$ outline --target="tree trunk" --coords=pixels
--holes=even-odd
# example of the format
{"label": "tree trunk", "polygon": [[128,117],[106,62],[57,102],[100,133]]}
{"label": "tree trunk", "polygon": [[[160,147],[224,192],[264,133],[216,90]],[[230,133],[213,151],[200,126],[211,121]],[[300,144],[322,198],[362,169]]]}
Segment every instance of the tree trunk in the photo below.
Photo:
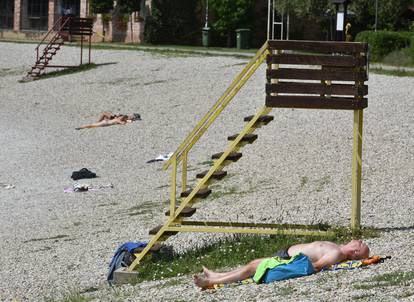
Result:
{"label": "tree trunk", "polygon": [[133,22],[134,18],[132,13],[130,16],[130,21],[131,37],[131,43],[134,43],[133,34]]}
{"label": "tree trunk", "polygon": [[232,30],[228,30],[227,35],[227,47],[230,48],[234,45],[232,45],[232,39],[233,41],[232,36]]}

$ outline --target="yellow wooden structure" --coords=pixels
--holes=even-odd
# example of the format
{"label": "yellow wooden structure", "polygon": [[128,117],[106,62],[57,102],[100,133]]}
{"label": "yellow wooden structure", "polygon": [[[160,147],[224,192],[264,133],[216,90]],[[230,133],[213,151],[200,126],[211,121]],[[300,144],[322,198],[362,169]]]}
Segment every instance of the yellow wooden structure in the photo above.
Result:
{"label": "yellow wooden structure", "polygon": [[[125,270],[115,272],[115,280],[127,280],[119,275],[133,272],[144,258],[157,249],[159,243],[180,232],[238,233],[243,234],[264,234],[331,235],[329,230],[322,231],[317,226],[207,221],[192,221],[187,219],[197,210],[192,205],[209,195],[212,191],[207,187],[211,182],[225,177],[226,173],[222,168],[241,158],[240,148],[256,140],[255,130],[270,122],[274,118],[267,115],[274,107],[354,110],[354,144],[352,174],[352,205],[351,228],[360,229],[362,141],[363,110],[367,105],[366,95],[368,90],[364,82],[367,78],[367,44],[361,43],[298,41],[267,41],[233,81],[229,87],[184,140],[171,157],[164,165],[164,169],[171,168],[170,204],[166,222],[150,231],[151,238],[147,246],[140,250],[132,264]],[[187,190],[187,175],[188,155],[192,148],[238,92],[265,60],[267,60],[266,104],[254,115],[246,118],[247,123],[239,134],[229,137],[230,143],[224,152],[213,155],[214,164],[209,170],[197,175],[198,181],[194,188]],[[181,201],[177,205],[178,169],[181,164]],[[283,64],[293,65],[295,68],[284,68]],[[306,65],[319,66],[310,69]]]}

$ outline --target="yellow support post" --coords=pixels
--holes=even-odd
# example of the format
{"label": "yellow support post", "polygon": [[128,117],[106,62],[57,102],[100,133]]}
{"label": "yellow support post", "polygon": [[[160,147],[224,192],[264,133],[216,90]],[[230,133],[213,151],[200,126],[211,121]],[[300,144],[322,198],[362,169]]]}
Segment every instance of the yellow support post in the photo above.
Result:
{"label": "yellow support post", "polygon": [[188,156],[188,152],[187,150],[183,152],[182,161],[182,187],[181,191],[183,192],[186,191],[187,187],[187,164]]}
{"label": "yellow support post", "polygon": [[170,195],[170,217],[173,217],[175,212],[176,196],[176,187],[177,167],[177,159],[175,155],[172,162],[173,165],[172,168],[171,182]]}
{"label": "yellow support post", "polygon": [[352,173],[352,203],[351,226],[352,229],[360,229],[361,217],[361,185],[362,163],[362,140],[363,118],[363,110],[354,110],[354,118],[353,129],[354,133],[353,142],[353,150]]}

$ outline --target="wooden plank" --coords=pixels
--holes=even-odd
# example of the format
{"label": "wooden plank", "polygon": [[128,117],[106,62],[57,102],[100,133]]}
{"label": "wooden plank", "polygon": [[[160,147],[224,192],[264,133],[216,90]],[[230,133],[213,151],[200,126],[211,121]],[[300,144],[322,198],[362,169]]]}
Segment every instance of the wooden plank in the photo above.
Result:
{"label": "wooden plank", "polygon": [[364,96],[368,94],[368,86],[366,85],[359,86],[354,84],[350,85],[344,84],[336,84],[328,85],[320,83],[286,82],[277,82],[279,83],[266,84],[266,93],[285,93],[308,94],[318,94],[339,95],[343,95]]}
{"label": "wooden plank", "polygon": [[312,51],[324,53],[331,53],[335,52],[342,53],[360,53],[362,52],[367,53],[368,49],[368,43],[350,42],[322,41],[291,40],[289,41],[273,40],[269,40],[268,43],[270,50],[287,50],[308,51]]}
{"label": "wooden plank", "polygon": [[283,68],[277,69],[267,69],[266,73],[269,80],[273,78],[278,79],[291,79],[308,80],[312,80],[351,81],[367,81],[367,75],[365,71],[353,71],[351,68],[346,71],[327,70],[313,69],[305,69]]}
{"label": "wooden plank", "polygon": [[291,54],[287,54],[273,55],[271,54],[267,56],[267,64],[282,64],[305,65],[313,65],[336,66],[354,67],[359,66],[365,66],[367,61],[365,56],[359,57],[359,58],[352,56],[328,55],[311,55]]}
{"label": "wooden plank", "polygon": [[266,107],[292,108],[315,109],[334,109],[353,110],[362,109],[367,107],[367,100],[368,99],[364,98],[360,100],[353,98],[339,98],[333,97],[331,98],[315,96],[266,96]]}

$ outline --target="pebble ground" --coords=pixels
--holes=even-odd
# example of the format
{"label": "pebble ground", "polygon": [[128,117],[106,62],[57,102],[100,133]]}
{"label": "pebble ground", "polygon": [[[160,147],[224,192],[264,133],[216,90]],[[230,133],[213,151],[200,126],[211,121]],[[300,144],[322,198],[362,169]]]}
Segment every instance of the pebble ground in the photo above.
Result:
{"label": "pebble ground", "polygon": [[[148,239],[148,230],[164,221],[164,211],[167,207],[169,175],[160,163],[146,164],[149,159],[174,150],[241,70],[247,59],[218,56],[183,56],[125,50],[93,50],[93,60],[99,67],[83,72],[26,83],[18,83],[34,61],[34,44],[0,43],[0,183],[13,184],[15,188],[0,188],[0,300],[37,301],[58,300],[80,292],[98,301],[414,301],[414,281],[401,279],[394,284],[382,283],[360,287],[376,276],[414,272],[414,78],[370,74],[369,83],[369,106],[364,115],[362,225],[381,229],[380,237],[367,240],[373,254],[393,256],[387,263],[353,271],[326,272],[303,278],[264,285],[249,285],[201,293],[193,284],[191,275],[112,288],[105,283],[108,262],[116,247],[123,242]],[[351,188],[352,112],[274,109],[274,122],[257,131],[260,139],[243,149],[243,158],[228,168],[229,177],[214,188],[224,196],[199,204],[196,218],[225,220],[310,223],[324,222],[341,226],[349,226]],[[190,154],[190,183],[198,172],[204,170],[211,154],[225,150],[227,136],[239,132],[243,126],[243,117],[254,113],[264,104],[265,66],[262,66]],[[77,131],[73,129],[79,125],[95,121],[102,111],[141,113],[142,120],[128,125]],[[73,185],[70,174],[84,167],[96,172],[99,178],[81,181],[94,185],[113,184],[114,188],[82,193],[63,193],[64,188]],[[211,240],[208,235],[181,234],[168,241],[179,252]],[[78,62],[79,48],[67,47],[57,57],[56,64],[74,64]]]}

